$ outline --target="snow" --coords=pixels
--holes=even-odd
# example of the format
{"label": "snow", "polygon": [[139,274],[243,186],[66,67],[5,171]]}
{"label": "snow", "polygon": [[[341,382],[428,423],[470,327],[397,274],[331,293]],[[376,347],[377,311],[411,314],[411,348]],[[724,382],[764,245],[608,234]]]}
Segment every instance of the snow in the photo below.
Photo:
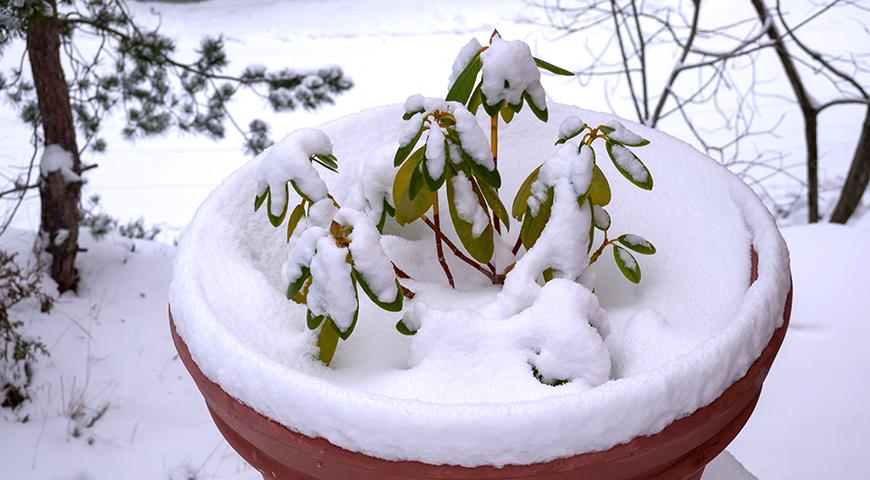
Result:
{"label": "snow", "polygon": [[50,173],[58,171],[62,174],[65,183],[81,182],[81,178],[74,170],[74,159],[71,153],[58,144],[50,144],[45,146],[41,159],[40,166],[40,173],[43,178],[47,178]]}
{"label": "snow", "polygon": [[[607,328],[596,316],[574,311],[573,329],[587,329],[574,340],[590,368],[611,360],[610,380],[594,387],[601,378],[595,371],[554,371],[546,356],[535,358],[536,348],[565,354],[554,334],[531,335],[520,326],[541,293],[516,298],[500,312],[491,306],[501,290],[486,285],[479,273],[448,257],[460,293],[449,291],[435,259],[431,233],[414,226],[401,230],[389,226],[382,242],[386,254],[417,280],[408,285],[418,295],[405,306],[419,317],[420,332],[412,338],[399,335],[392,326],[402,317],[360,302],[360,321],[353,336],[339,348],[329,369],[312,358],[312,337],[305,327],[304,308],[286,300],[278,266],[285,247],[283,236],[251,211],[249,199],[239,194],[258,168],[257,159],[245,166],[214,191],[185,232],[178,251],[170,298],[179,331],[203,371],[232,395],[275,420],[307,435],[322,436],[345,448],[384,458],[467,465],[534,462],[606,448],[635,436],[655,433],[673,420],[711,401],[746,370],[779,324],[789,282],[787,251],[770,215],[743,183],[680,141],[639,126],[631,126],[653,142],[643,153],[661,188],[644,192],[621,178],[608,161],[601,165],[615,193],[609,208],[617,231],[631,230],[656,244],[659,253],[644,260],[644,279],[639,286],[626,281],[612,262],[595,262],[597,303],[607,312]],[[558,125],[540,123],[528,110],[518,113],[501,138],[503,192],[513,192],[532,169],[553,152]],[[379,157],[380,145],[371,141],[402,129],[402,105],[369,110],[322,126],[345,165]],[[673,351],[664,343],[643,346],[626,326],[632,317],[647,310],[661,317],[685,351]],[[576,186],[563,177],[553,209],[583,216],[567,224],[589,224],[592,209],[577,207]],[[531,375],[529,361],[540,361],[548,375],[570,375],[571,381],[557,388],[540,383]],[[599,124],[613,117],[556,104],[550,106],[554,117],[577,115]],[[464,332],[465,339],[448,359],[425,354],[439,349],[425,348]],[[326,180],[341,204],[344,190],[354,170]],[[568,303],[584,299],[580,284],[571,295],[557,295],[559,302],[545,307],[564,312]],[[536,260],[530,251],[514,268],[538,274],[546,259]],[[749,288],[749,243],[759,254],[759,279]],[[575,259],[558,269],[557,279],[580,273],[582,264]],[[438,319],[465,318],[463,330],[438,329]],[[461,345],[494,344],[511,346],[485,355],[483,350],[461,350]],[[481,332],[476,326],[474,313],[501,328]],[[456,239],[448,222],[444,232]]]}
{"label": "snow", "polygon": [[300,234],[294,236],[290,243],[287,255],[287,259],[282,267],[282,277],[286,285],[293,284],[299,279],[303,272],[302,268],[308,268],[315,254],[316,244],[319,239],[327,233],[324,228],[317,226],[313,226],[306,229]]}
{"label": "snow", "polygon": [[452,112],[456,120],[455,128],[460,138],[463,150],[470,156],[473,161],[487,170],[492,171],[495,167],[488,138],[485,135],[481,127],[470,112],[463,107],[455,108]]}
{"label": "snow", "polygon": [[593,217],[593,221],[596,226],[604,230],[608,229],[611,223],[611,219],[609,215],[605,209],[599,205],[593,205],[592,209]]}
{"label": "snow", "polygon": [[428,134],[426,141],[426,147],[425,151],[426,165],[429,176],[433,179],[440,179],[444,173],[446,162],[446,145],[444,132],[437,122],[431,121],[427,130]]}
{"label": "snow", "polygon": [[346,261],[348,254],[348,249],[336,245],[335,240],[328,236],[321,236],[316,243],[316,252],[311,261],[310,270],[313,281],[309,289],[307,299],[307,307],[316,316],[326,315],[332,319],[341,332],[347,332],[354,320],[358,305],[355,287],[352,282],[351,275],[351,265]]}
{"label": "snow", "polygon": [[[424,109],[424,98],[421,94],[416,94],[408,97],[404,105],[405,113],[413,113],[422,112]],[[405,142],[406,145],[409,142]]]}
{"label": "snow", "polygon": [[458,77],[471,61],[475,55],[479,52],[482,47],[476,38],[472,38],[467,44],[462,47],[456,57],[452,66],[450,77],[448,83],[448,90],[450,89]]}
{"label": "snow", "polygon": [[473,189],[472,185],[465,173],[460,171],[450,179],[454,195],[454,203],[457,214],[461,219],[468,223],[472,224],[472,228],[471,233],[474,238],[478,238],[489,224],[489,219]]}
{"label": "snow", "polygon": [[626,145],[637,145],[643,142],[643,138],[625,127],[622,123],[617,120],[612,120],[604,124],[604,125],[613,129],[613,131],[607,134],[609,138],[619,143]]}
{"label": "snow", "polygon": [[[118,238],[97,244],[85,239],[80,270],[86,286],[78,296],[64,295],[52,315],[42,315],[30,305],[15,309],[28,317],[28,329],[52,347],[53,357],[37,367],[38,397],[27,407],[28,423],[4,422],[0,428],[0,476],[7,478],[260,478],[221,440],[196,389],[177,359],[166,329],[166,291],[173,247]],[[161,30],[177,40],[180,52],[193,52],[203,34],[225,33],[233,70],[253,60],[281,68],[292,53],[294,66],[321,65],[324,57],[341,65],[358,81],[355,89],[319,111],[270,116],[276,136],[381,103],[394,102],[410,88],[433,96],[444,94],[445,67],[470,36],[488,36],[494,24],[531,44],[546,59],[567,67],[582,61],[575,35],[558,40],[526,23],[536,12],[522,2],[445,0],[440,2],[263,1],[254,6],[228,0],[212,0],[201,4],[130,3],[137,16],[148,20],[148,9],[161,11]],[[870,438],[864,365],[870,363],[864,340],[869,335],[862,313],[870,310],[861,280],[870,267],[863,246],[870,242],[866,228],[819,226],[784,229],[792,254],[797,292],[791,330],[772,370],[756,413],[731,448],[748,468],[764,479],[868,478],[866,446]],[[171,243],[210,191],[241,164],[240,136],[230,129],[224,142],[174,134],[128,144],[117,133],[122,119],[112,115],[106,120],[109,153],[88,176],[87,190],[100,193],[110,212],[123,218],[143,217],[163,227],[162,239]],[[865,109],[843,107],[821,124],[820,146],[826,157],[820,166],[823,183],[846,172]],[[106,398],[112,403],[104,418],[81,438],[71,438],[61,391],[74,383],[78,392],[89,377],[86,400],[96,408]],[[592,109],[631,112],[628,96],[601,95],[603,81],[594,81],[579,99],[577,84],[546,76],[543,81],[553,98],[573,99]],[[1,106],[0,121],[7,164],[16,165],[30,157],[29,130],[9,107]],[[806,26],[833,47],[853,42],[861,24],[842,18],[836,28]],[[706,471],[704,480],[752,478],[725,452]],[[795,160],[802,158],[804,146],[788,135],[760,138],[757,144]],[[274,329],[252,330],[251,336],[281,334],[289,318],[301,311],[285,299],[264,323]],[[266,114],[264,101],[242,94],[229,108],[243,121]],[[441,273],[430,250],[416,249],[418,263],[404,268],[434,278]],[[622,211],[644,204],[641,198],[614,199],[615,228],[637,224]],[[270,282],[255,285],[279,292],[281,255],[269,251],[271,268],[263,269]],[[739,18],[746,13],[728,3],[706,5],[709,19]],[[30,197],[14,223],[33,229],[39,225],[39,211]],[[340,168],[361,175],[374,165],[391,171],[390,165],[358,158]],[[614,323],[626,322],[608,291],[597,290]],[[384,365],[403,365],[408,348],[400,346],[381,355]],[[6,67],[17,66],[22,41],[10,46],[1,60]],[[370,337],[340,346],[338,357],[366,349]],[[780,132],[800,130],[799,115],[785,116]],[[776,111],[790,101],[768,95],[764,111]],[[662,126],[680,138],[691,139],[690,133],[672,121]],[[704,212],[686,212],[692,228],[704,227]],[[651,345],[652,367],[669,359],[657,345]],[[644,259],[645,283],[659,266],[656,258]],[[265,226],[258,232],[282,243],[284,232]],[[354,128],[375,139],[379,125],[357,124]],[[626,288],[631,294],[649,298],[649,284]],[[779,64],[761,61],[759,75],[769,77]],[[759,83],[757,87],[772,94],[783,87],[780,82]],[[518,184],[506,175],[504,193],[509,201]],[[676,322],[675,339],[694,345]],[[687,299],[704,290],[686,281]],[[392,236],[384,241],[399,246],[410,242]],[[702,259],[689,244],[685,254],[693,260]],[[660,232],[682,231],[677,221]],[[791,171],[800,175],[805,168],[796,160]],[[704,198],[691,188],[686,200]],[[703,321],[703,309],[687,305]],[[833,190],[821,192],[824,207]],[[276,341],[277,356],[289,350]],[[657,182],[666,178],[650,165]],[[12,230],[0,239],[7,248]],[[658,237],[639,230],[661,247]],[[705,238],[716,243],[730,234]],[[323,30],[324,15],[334,28]],[[704,279],[703,272],[693,272],[691,279]],[[612,184],[623,180],[609,173]],[[786,223],[803,219],[796,213]],[[676,254],[668,262],[684,260]]]}
{"label": "snow", "polygon": [[623,170],[628,171],[632,178],[639,182],[646,183],[649,179],[649,174],[647,171],[630,150],[618,144],[615,143],[611,145],[610,149],[613,154],[613,158],[616,164]]}
{"label": "snow", "polygon": [[521,103],[523,93],[527,92],[535,106],[541,110],[546,110],[546,101],[544,89],[540,81],[541,75],[527,44],[519,40],[505,41],[497,34],[492,40],[488,49],[481,53],[481,58],[483,63],[482,74],[482,93],[486,98],[489,105],[496,105],[503,100],[512,106]]}

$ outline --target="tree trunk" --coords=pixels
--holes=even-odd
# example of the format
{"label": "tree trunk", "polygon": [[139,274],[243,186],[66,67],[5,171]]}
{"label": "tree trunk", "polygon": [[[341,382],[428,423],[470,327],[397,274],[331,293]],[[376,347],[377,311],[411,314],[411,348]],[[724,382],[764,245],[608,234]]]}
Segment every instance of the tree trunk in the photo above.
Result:
{"label": "tree trunk", "polygon": [[846,223],[857,207],[870,181],[870,108],[868,108],[860,136],[847,177],[838,202],[829,220],[834,223]]}
{"label": "tree trunk", "polygon": [[[82,173],[76,140],[76,134],[70,106],[68,89],[60,59],[60,26],[55,18],[41,17],[33,20],[27,32],[27,48],[38,100],[38,104],[43,128],[45,145],[56,144],[71,154],[73,159],[73,171],[77,174]],[[41,230],[48,240],[46,250],[52,255],[51,276],[57,282],[60,293],[76,287],[77,279],[75,260],[78,249],[78,221],[81,181],[68,182],[61,171],[55,171],[40,177],[41,221]]]}
{"label": "tree trunk", "polygon": [[818,111],[814,105],[808,93],[791,56],[775,23],[769,14],[764,0],[750,0],[762,25],[767,25],[766,30],[767,35],[774,44],[774,48],[794,93],[804,120],[804,128],[807,153],[808,218],[808,223],[814,223],[819,220],[818,199],[818,160],[817,125]]}

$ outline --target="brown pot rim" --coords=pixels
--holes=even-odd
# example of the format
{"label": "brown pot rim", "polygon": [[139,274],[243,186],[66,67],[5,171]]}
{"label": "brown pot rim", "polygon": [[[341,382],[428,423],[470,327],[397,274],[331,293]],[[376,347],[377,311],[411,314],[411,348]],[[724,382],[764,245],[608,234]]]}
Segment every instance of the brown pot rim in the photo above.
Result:
{"label": "brown pot rim", "polygon": [[[732,441],[748,419],[760,394],[761,387],[785,336],[791,311],[792,293],[790,288],[783,313],[784,322],[774,332],[764,349],[745,374],[709,404],[670,424],[656,434],[638,437],[603,451],[580,454],[543,463],[520,465],[468,467],[429,464],[413,461],[390,461],[343,449],[322,438],[312,438],[293,431],[259,413],[228,394],[202,372],[192,358],[187,346],[177,333],[170,309],[169,316],[171,333],[180,357],[202,393],[216,424],[230,444],[249,462],[266,475],[276,474],[275,478],[500,478],[575,478],[581,472],[589,478],[633,479],[638,478],[693,478]],[[757,258],[753,255],[753,275],[756,270]]]}

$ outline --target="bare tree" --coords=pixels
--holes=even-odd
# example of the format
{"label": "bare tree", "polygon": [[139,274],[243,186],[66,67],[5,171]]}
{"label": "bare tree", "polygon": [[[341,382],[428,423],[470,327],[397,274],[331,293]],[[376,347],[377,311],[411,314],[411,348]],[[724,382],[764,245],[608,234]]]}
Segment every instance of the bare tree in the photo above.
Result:
{"label": "bare tree", "polygon": [[[536,2],[547,11],[548,25],[567,35],[602,36],[605,40],[595,45],[585,44],[591,61],[578,69],[578,77],[587,82],[594,78],[604,77],[618,80],[615,89],[626,93],[640,122],[654,128],[671,117],[687,129],[702,148],[721,162],[743,174],[778,214],[787,215],[792,209],[766,191],[763,181],[774,175],[787,175],[804,186],[804,181],[791,174],[781,155],[774,151],[746,151],[749,137],[776,135],[779,120],[757,128],[759,91],[758,62],[767,51],[775,52],[804,120],[805,157],[808,221],[819,221],[819,183],[818,179],[819,139],[818,116],[829,107],[850,104],[870,105],[870,98],[861,83],[870,71],[867,53],[826,54],[810,47],[798,36],[799,30],[837,7],[847,7],[865,14],[868,8],[850,0],[831,0],[792,24],[777,2],[773,13],[762,0],[748,0],[755,14],[738,20],[706,27],[700,23],[702,1],[696,0],[676,6],[630,0],[588,0],[572,2]],[[831,221],[845,222],[857,207],[870,177],[870,113],[869,109],[851,167]],[[804,78],[807,73],[824,78],[837,92],[834,98],[818,102],[812,94],[813,87]],[[731,133],[723,140],[723,129]]]}

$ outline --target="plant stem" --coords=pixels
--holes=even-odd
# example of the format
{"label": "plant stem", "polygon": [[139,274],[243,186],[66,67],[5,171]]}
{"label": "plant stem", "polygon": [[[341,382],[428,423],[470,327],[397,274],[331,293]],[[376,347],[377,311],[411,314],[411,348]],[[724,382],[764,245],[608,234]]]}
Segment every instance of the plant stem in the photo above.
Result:
{"label": "plant stem", "polygon": [[432,193],[433,197],[433,202],[432,206],[434,219],[434,228],[436,239],[436,245],[438,260],[447,278],[449,284],[451,288],[455,288],[454,279],[444,256],[442,243],[443,235],[440,228],[440,223],[439,204],[438,191]]}
{"label": "plant stem", "polygon": [[592,265],[600,256],[605,248],[609,245],[616,242],[617,239],[608,240],[607,236],[607,232],[605,230],[604,234],[604,238],[602,243],[596,251],[591,255],[589,265]]}
{"label": "plant stem", "polygon": [[512,249],[512,254],[515,255],[517,254],[522,245],[522,240],[521,236],[518,236],[516,241]]}
{"label": "plant stem", "polygon": [[[498,111],[495,115],[491,116],[491,151],[495,168],[497,169],[498,159]],[[501,236],[501,230],[500,221],[493,210],[493,225],[496,232]]]}
{"label": "plant stem", "polygon": [[[493,282],[494,279],[492,273],[487,270],[477,262],[463,254],[461,250],[446,236],[442,236],[443,243],[452,251],[455,256],[481,273]],[[432,230],[436,232],[436,239],[439,235],[440,229],[436,229],[436,225],[427,217],[424,215],[420,217]]]}
{"label": "plant stem", "polygon": [[404,279],[411,279],[411,277],[405,272],[393,263],[393,268],[395,273],[397,277]]}

